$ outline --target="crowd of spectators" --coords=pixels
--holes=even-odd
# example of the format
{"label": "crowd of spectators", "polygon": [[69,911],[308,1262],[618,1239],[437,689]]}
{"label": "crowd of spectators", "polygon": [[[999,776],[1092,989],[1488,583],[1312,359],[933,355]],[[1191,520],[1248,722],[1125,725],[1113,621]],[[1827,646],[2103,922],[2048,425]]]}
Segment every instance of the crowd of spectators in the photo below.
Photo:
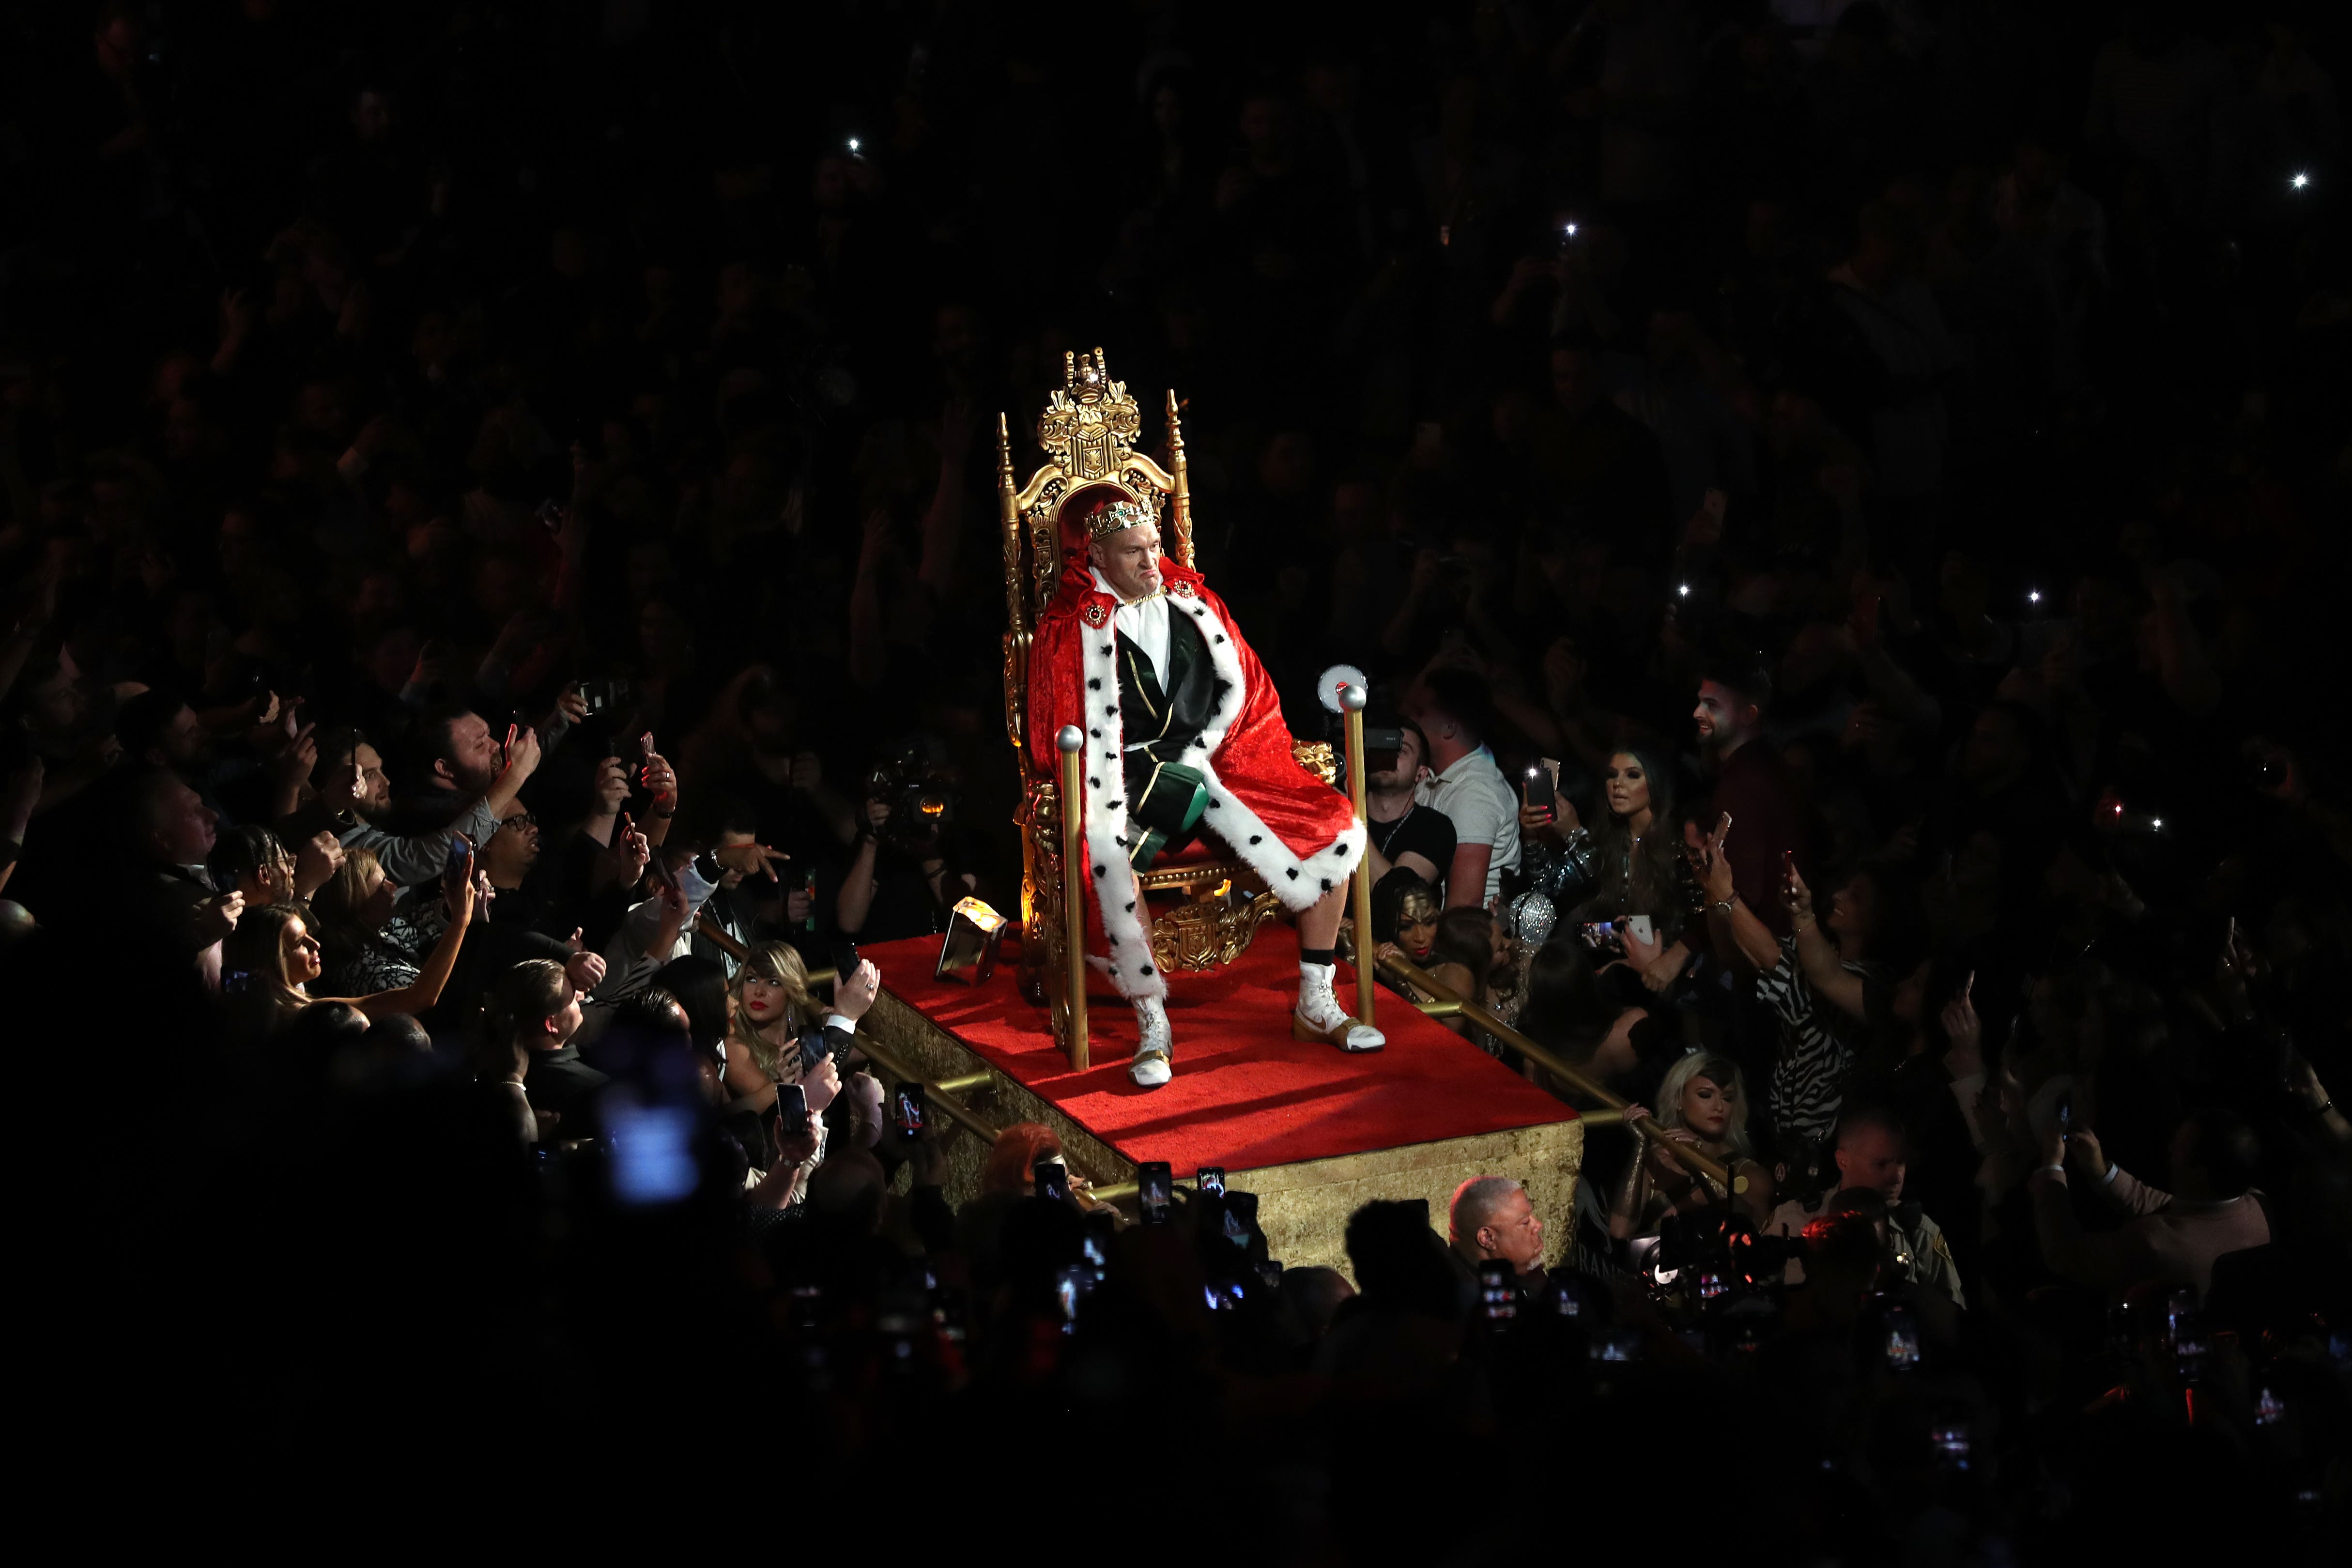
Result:
{"label": "crowd of spectators", "polygon": [[[325,0],[124,0],[15,9],[0,25],[0,926],[34,1239],[85,1254],[27,1339],[79,1374],[52,1430],[239,1487],[362,1474],[487,1497],[522,1474],[557,1541],[593,1520],[580,1483],[686,1475],[675,1504],[838,1495],[1068,1523],[1073,1553],[1199,1543],[1253,1560],[1455,1560],[1621,1529],[1643,1551],[1765,1561],[1997,1563],[2341,1536],[2352,1491],[2352,1131],[2325,1085],[2351,1084],[2352,786],[2332,724],[2352,468],[2340,8],[1949,0],[1454,0],[1440,4],[330,4]],[[1013,1127],[982,1158],[936,1113],[918,1134],[857,1031],[887,978],[857,948],[939,931],[967,892],[1018,907],[1017,773],[1003,739],[993,416],[1024,470],[1066,353],[1100,345],[1148,412],[1183,397],[1199,553],[1308,739],[1329,734],[1318,677],[1343,662],[1371,679],[1377,936],[1664,1129],[1591,1128],[1574,1212],[1538,1214],[1513,1171],[1466,1183],[1445,1215],[1379,1203],[1347,1223],[1348,1274],[1270,1260],[1250,1194],[1191,1189],[1141,1222],[1095,1204],[1044,1127]],[[90,1116],[79,1039],[143,1093]],[[1473,1040],[1564,1096],[1571,1087],[1470,1022]],[[982,1172],[961,1210],[942,1195],[953,1159]]]}

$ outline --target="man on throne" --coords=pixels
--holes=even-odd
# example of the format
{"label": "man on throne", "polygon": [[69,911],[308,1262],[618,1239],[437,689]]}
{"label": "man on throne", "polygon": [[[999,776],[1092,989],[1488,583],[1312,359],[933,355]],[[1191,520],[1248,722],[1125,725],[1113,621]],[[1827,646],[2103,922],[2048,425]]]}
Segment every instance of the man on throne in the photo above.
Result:
{"label": "man on throne", "polygon": [[1030,658],[1028,743],[1039,769],[1052,771],[1056,733],[1067,724],[1083,731],[1085,879],[1093,889],[1108,952],[1090,958],[1136,1009],[1140,1040],[1129,1071],[1136,1084],[1152,1089],[1172,1078],[1173,1040],[1164,1002],[1169,987],[1152,955],[1149,911],[1137,874],[1207,833],[1229,847],[1297,916],[1301,963],[1292,1036],[1356,1053],[1381,1049],[1385,1037],[1342,1008],[1334,992],[1335,947],[1349,876],[1364,858],[1366,835],[1346,798],[1297,763],[1274,689],[1223,605],[1195,571],[1162,555],[1157,521],[1140,502],[1115,493],[1095,501],[1073,498],[1088,544],[1084,562],[1072,559],[1036,627]]}

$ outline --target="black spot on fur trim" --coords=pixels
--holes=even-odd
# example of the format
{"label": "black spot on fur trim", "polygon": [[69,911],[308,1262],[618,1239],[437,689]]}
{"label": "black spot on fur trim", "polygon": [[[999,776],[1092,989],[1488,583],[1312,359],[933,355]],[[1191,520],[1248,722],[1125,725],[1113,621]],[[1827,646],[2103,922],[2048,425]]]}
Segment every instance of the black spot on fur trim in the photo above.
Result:
{"label": "black spot on fur trim", "polygon": [[1331,851],[1335,858],[1343,859],[1347,858],[1349,851],[1349,847],[1344,842],[1335,846]]}
{"label": "black spot on fur trim", "polygon": [[1256,846],[1263,842],[1263,835],[1251,835],[1249,841],[1252,846]]}
{"label": "black spot on fur trim", "polygon": [[1135,901],[1128,901],[1125,906],[1125,910],[1129,912],[1133,912],[1137,907]]}
{"label": "black spot on fur trim", "polygon": [[1099,778],[1090,776],[1088,780],[1088,784],[1090,788],[1100,788],[1100,783]]}
{"label": "black spot on fur trim", "polygon": [[1089,731],[1090,735],[1095,738],[1101,738],[1103,732],[1099,728]]}
{"label": "black spot on fur trim", "polygon": [[1141,967],[1140,971],[1141,974],[1148,976],[1153,973],[1152,966],[1146,964]]}
{"label": "black spot on fur trim", "polygon": [[1105,655],[1112,655],[1115,651],[1115,645],[1101,645],[1101,652]]}
{"label": "black spot on fur trim", "polygon": [[1117,717],[1118,710],[1115,704],[1107,704],[1105,710],[1106,717]]}
{"label": "black spot on fur trim", "polygon": [[1213,810],[1220,808],[1221,803],[1213,798],[1207,803],[1208,808]]}
{"label": "black spot on fur trim", "polygon": [[1320,879],[1320,887],[1325,891],[1330,890],[1333,886],[1332,881],[1328,879]]}
{"label": "black spot on fur trim", "polygon": [[1122,836],[1115,836],[1115,842],[1123,848],[1129,847],[1129,841]]}
{"label": "black spot on fur trim", "polygon": [[1286,869],[1286,876],[1291,879],[1297,879],[1299,875],[1298,870],[1295,868]]}
{"label": "black spot on fur trim", "polygon": [[1116,964],[1108,967],[1108,973],[1113,975],[1117,974],[1118,971]]}
{"label": "black spot on fur trim", "polygon": [[1089,679],[1088,685],[1090,689],[1101,689],[1101,681],[1099,678]]}
{"label": "black spot on fur trim", "polygon": [[1101,865],[1097,865],[1093,868],[1093,874],[1098,878],[1105,876],[1107,872],[1107,868]]}
{"label": "black spot on fur trim", "polygon": [[1222,634],[1215,634],[1213,637],[1213,641],[1218,644],[1222,644],[1226,640]]}
{"label": "black spot on fur trim", "polygon": [[1123,805],[1122,801],[1114,799],[1107,803],[1107,809],[1117,810]]}

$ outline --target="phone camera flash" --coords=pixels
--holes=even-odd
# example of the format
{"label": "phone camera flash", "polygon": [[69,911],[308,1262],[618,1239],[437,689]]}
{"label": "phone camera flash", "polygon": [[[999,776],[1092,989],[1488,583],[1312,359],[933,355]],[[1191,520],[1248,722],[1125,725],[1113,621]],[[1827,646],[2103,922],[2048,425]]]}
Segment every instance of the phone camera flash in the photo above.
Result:
{"label": "phone camera flash", "polygon": [[2163,826],[2162,818],[2151,818],[2151,826],[2157,829],[2161,829]]}
{"label": "phone camera flash", "polygon": [[2292,189],[2300,191],[2307,188],[2311,182],[2307,173],[2298,171],[2291,176],[2289,183]]}
{"label": "phone camera flash", "polygon": [[1677,585],[1677,592],[1680,596],[1688,596],[1691,591],[1688,584],[1685,584]]}
{"label": "phone camera flash", "polygon": [[2042,598],[2039,590],[2029,590],[2026,596],[2030,604],[2039,604]]}
{"label": "phone camera flash", "polygon": [[853,154],[859,153],[861,146],[860,139],[853,136],[846,140],[846,150]]}
{"label": "phone camera flash", "polygon": [[[1563,226],[1563,234],[1568,237],[1572,238],[1576,237],[1579,231],[1579,225],[1574,222],[1568,222]],[[2304,177],[2299,175],[2297,179],[2299,186]]]}

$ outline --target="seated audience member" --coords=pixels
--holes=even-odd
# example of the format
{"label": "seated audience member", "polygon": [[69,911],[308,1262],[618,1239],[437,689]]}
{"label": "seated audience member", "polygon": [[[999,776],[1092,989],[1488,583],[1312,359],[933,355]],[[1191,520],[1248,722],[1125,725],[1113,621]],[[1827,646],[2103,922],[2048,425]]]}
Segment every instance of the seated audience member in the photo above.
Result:
{"label": "seated audience member", "polygon": [[184,940],[192,952],[199,952],[221,942],[236,925],[244,902],[240,893],[218,890],[206,864],[217,842],[217,816],[186,784],[167,769],[157,767],[136,775],[122,787],[120,797],[126,817],[123,827],[139,881],[127,890],[151,918],[159,920]]}
{"label": "seated audience member", "polygon": [[610,1078],[583,1061],[572,1039],[582,1017],[580,993],[562,965],[551,960],[530,960],[514,966],[499,978],[484,1005],[484,1026],[491,1040],[503,1039],[528,1054],[523,1083],[542,1135],[550,1126],[560,1127],[565,1138],[587,1136],[594,1125],[593,1100]]}
{"label": "seated audience member", "polygon": [[290,905],[274,905],[244,911],[222,950],[223,990],[242,998],[245,1013],[265,1030],[274,1029],[293,1015],[318,1001],[342,1001],[371,1017],[421,1012],[436,1005],[446,984],[474,912],[477,890],[471,879],[453,879],[448,899],[450,918],[439,939],[408,983],[371,993],[337,997],[310,995],[308,986],[323,973],[320,945],[302,915]]}
{"label": "seated audience member", "polygon": [[[1665,1215],[1728,1204],[1753,1226],[1761,1226],[1770,1214],[1771,1180],[1752,1156],[1746,1128],[1749,1106],[1738,1066],[1726,1058],[1693,1052],[1681,1058],[1661,1080],[1657,1121],[1666,1131],[1666,1142],[1686,1144],[1717,1162],[1732,1174],[1734,1192],[1684,1166],[1664,1144],[1643,1135],[1611,1209],[1610,1234],[1618,1238],[1655,1235]],[[1624,1112],[1628,1124],[1649,1115],[1643,1107],[1633,1104]]]}
{"label": "seated audience member", "polygon": [[1400,867],[1379,879],[1373,890],[1373,933],[1378,955],[1392,952],[1424,968],[1432,961],[1441,908],[1433,886],[1412,871]]}
{"label": "seated audience member", "polygon": [[1589,855],[1596,879],[1579,903],[1559,911],[1561,929],[1593,922],[1620,922],[1636,914],[1649,921],[1650,939],[1644,943],[1628,931],[1622,936],[1629,963],[1650,991],[1664,992],[1687,966],[1691,952],[1683,936],[1690,908],[1684,891],[1684,852],[1674,806],[1673,775],[1658,751],[1620,748],[1609,757],[1601,780],[1601,813],[1591,826],[1580,822],[1573,803],[1560,795],[1553,811],[1532,805],[1522,806],[1522,829],[1529,837],[1529,853],[1551,854],[1571,846]]}
{"label": "seated audience member", "polygon": [[407,985],[416,978],[425,956],[446,923],[446,905],[437,891],[403,902],[399,890],[383,873],[373,852],[363,848],[345,852],[342,865],[311,901],[310,915],[323,960],[322,984],[341,994],[360,994]]}
{"label": "seated audience member", "polygon": [[[1521,1004],[1516,951],[1494,917],[1482,908],[1451,908],[1440,918],[1427,971],[1431,978],[1465,1000],[1495,1012],[1508,1023]],[[1464,1018],[1448,1019],[1449,1026],[1480,1038]]]}
{"label": "seated audience member", "polygon": [[1465,670],[1441,667],[1423,675],[1406,700],[1406,712],[1428,741],[1426,766],[1433,775],[1416,788],[1416,801],[1443,814],[1454,828],[1455,843],[1453,862],[1442,871],[1447,907],[1491,908],[1500,894],[1503,874],[1519,869],[1518,794],[1504,778],[1486,738],[1493,724],[1491,702],[1484,682]]}
{"label": "seated audience member", "polygon": [[[2063,1279],[2117,1293],[2146,1281],[2192,1286],[2201,1298],[2210,1287],[2215,1259],[2226,1254],[2264,1246],[2273,1238],[2264,1196],[2253,1184],[2261,1156],[2256,1139],[2242,1120],[2218,1106],[2193,1110],[2176,1130],[2169,1149],[2172,1193],[2147,1184],[2107,1160],[2095,1132],[2086,1129],[2067,1136],[2054,1128],[2042,1141],[2043,1163],[2030,1184],[2037,1235],[2045,1264]],[[2070,1157],[2084,1183],[2130,1217],[2112,1230],[2084,1231],[2070,1199],[2064,1157]]]}
{"label": "seated audience member", "polygon": [[818,1026],[822,1009],[811,992],[803,963],[795,949],[778,942],[749,949],[727,990],[730,1005],[725,1040],[726,1080],[731,1095],[755,1110],[773,1104],[776,1084],[799,1082],[803,1069],[803,1036]]}
{"label": "seated audience member", "polygon": [[1416,723],[1399,722],[1400,748],[1389,757],[1368,756],[1366,775],[1367,858],[1377,887],[1394,869],[1406,869],[1431,885],[1442,881],[1452,865],[1455,846],[1454,826],[1440,808],[1416,800],[1416,785],[1427,752],[1427,742]]}
{"label": "seated audience member", "polygon": [[449,800],[450,815],[404,834],[391,831],[377,823],[390,820],[394,809],[392,784],[382,757],[359,730],[347,729],[330,733],[320,742],[313,778],[317,781],[318,799],[295,812],[289,830],[299,840],[320,829],[332,832],[346,850],[371,849],[387,879],[403,887],[431,881],[444,874],[450,861],[452,837],[462,837],[478,847],[495,832],[499,820],[534,773],[540,757],[536,738],[527,731],[518,740],[511,760],[490,773],[480,795],[465,801]]}
{"label": "seated audience member", "polygon": [[[1603,991],[1596,967],[1580,936],[1565,931],[1554,936],[1526,959],[1526,998],[1517,1023],[1520,1031],[1612,1089],[1628,1093],[1639,1082],[1643,1057],[1664,1048],[1660,1029],[1646,1008],[1622,1005]],[[1545,1082],[1542,1068],[1530,1065],[1530,1078]]]}
{"label": "seated audience member", "polygon": [[1544,1226],[1521,1184],[1506,1176],[1489,1175],[1467,1179],[1455,1191],[1449,1208],[1449,1254],[1468,1285],[1475,1286],[1480,1263],[1498,1259],[1509,1264],[1522,1294],[1540,1293],[1547,1282],[1543,1260]]}
{"label": "seated audience member", "polygon": [[209,865],[216,882],[233,886],[247,906],[309,901],[343,863],[344,852],[332,836],[322,832],[302,842],[299,854],[290,853],[274,832],[257,825],[245,825],[219,834]]}
{"label": "seated audience member", "polygon": [[1907,1165],[1906,1131],[1891,1114],[1875,1107],[1854,1106],[1841,1117],[1832,1144],[1838,1185],[1810,1204],[1792,1198],[1774,1209],[1765,1228],[1769,1235],[1796,1236],[1842,1192],[1863,1187],[1875,1191],[1884,1203],[1889,1247],[1900,1276],[1911,1284],[1942,1291],[1957,1305],[1967,1305],[1958,1272],[1940,1227],[1915,1204],[1902,1200]]}

